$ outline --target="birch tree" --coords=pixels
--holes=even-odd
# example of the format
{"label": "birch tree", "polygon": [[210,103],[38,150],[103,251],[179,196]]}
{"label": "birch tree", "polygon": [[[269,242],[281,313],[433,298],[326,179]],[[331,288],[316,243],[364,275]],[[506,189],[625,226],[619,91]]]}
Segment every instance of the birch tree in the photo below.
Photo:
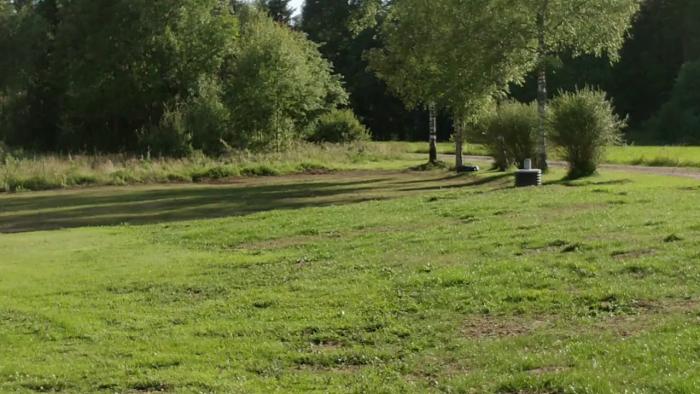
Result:
{"label": "birch tree", "polygon": [[[405,104],[409,110],[423,105],[429,112],[429,163],[437,163],[437,140],[436,113],[443,102],[443,88],[439,86],[440,75],[439,62],[434,56],[432,44],[440,40],[441,30],[426,28],[432,24],[437,23],[440,16],[435,9],[428,7],[425,1],[405,0],[395,3],[382,27],[381,34],[385,44],[383,48],[371,51],[369,55],[370,66],[376,73]],[[419,5],[417,9],[412,8]]]}
{"label": "birch tree", "polygon": [[[543,170],[547,170],[547,141],[545,123],[548,96],[547,85],[547,65],[550,58],[566,50],[577,56],[587,54],[598,56],[606,56],[612,61],[618,61],[618,53],[626,38],[633,19],[639,9],[642,0],[514,0],[511,2],[512,18],[521,18],[519,24],[523,27],[512,32],[503,32],[510,39],[526,42],[538,79],[537,98],[540,121],[538,133],[538,156],[535,164]],[[513,33],[527,36],[514,38]]]}
{"label": "birch tree", "polygon": [[[518,18],[513,18],[509,0],[476,0],[467,2],[458,0],[396,0],[392,5],[381,33],[386,46],[370,53],[370,65],[398,96],[409,106],[433,104],[451,113],[455,123],[456,167],[458,171],[462,166],[463,131],[467,124],[477,120],[493,97],[504,93],[511,82],[519,81],[529,68],[531,59],[527,55],[526,35]],[[516,33],[510,38],[506,39],[508,31]]]}

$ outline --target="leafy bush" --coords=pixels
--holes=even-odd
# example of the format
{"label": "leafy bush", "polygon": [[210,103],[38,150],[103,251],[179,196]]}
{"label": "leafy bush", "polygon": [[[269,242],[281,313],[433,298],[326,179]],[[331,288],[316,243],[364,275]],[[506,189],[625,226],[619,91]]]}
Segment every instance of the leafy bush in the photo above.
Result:
{"label": "leafy bush", "polygon": [[342,110],[334,110],[323,115],[319,119],[313,132],[309,137],[309,141],[316,142],[347,143],[349,142],[366,141],[371,139],[370,135],[367,129],[357,118],[351,109],[346,109]]}
{"label": "leafy bush", "polygon": [[495,166],[501,170],[505,170],[513,165],[522,165],[525,159],[534,158],[536,151],[536,135],[538,123],[538,113],[534,104],[526,104],[510,101],[499,106],[498,110],[487,116],[482,122],[480,128],[476,128],[482,132],[481,138],[489,153],[495,160]]}
{"label": "leafy bush", "polygon": [[595,172],[606,146],[621,143],[621,131],[625,126],[625,121],[620,119],[615,113],[612,103],[607,99],[605,93],[601,91],[586,88],[572,93],[561,93],[552,103],[549,121],[549,130],[551,139],[563,152],[563,156],[569,164],[569,178],[576,178],[590,175]]}
{"label": "leafy bush", "polygon": [[187,129],[184,112],[180,105],[170,108],[166,108],[159,125],[149,127],[139,133],[139,140],[142,147],[150,152],[152,150],[156,153],[163,155],[178,156],[184,156],[192,152],[192,135]]}
{"label": "leafy bush", "polygon": [[663,106],[658,115],[648,123],[649,132],[659,140],[665,143],[686,144],[700,144],[700,61],[686,63],[682,68],[672,92],[670,101]]}
{"label": "leafy bush", "polygon": [[194,146],[209,154],[220,154],[226,151],[227,145],[232,143],[234,139],[230,130],[230,113],[221,100],[222,89],[220,85],[215,79],[201,78],[195,95],[191,97],[186,106],[185,121],[186,127],[192,134],[192,141]]}
{"label": "leafy bush", "polygon": [[321,115],[347,102],[347,93],[343,90],[339,76],[333,74],[330,63],[321,56],[316,45],[307,39],[303,34],[276,23],[264,14],[246,7],[240,14],[240,36],[234,57],[227,68],[224,89],[225,102],[231,113],[232,125],[236,133],[235,147],[258,151],[265,150],[281,151],[303,137],[303,131],[308,129]]}
{"label": "leafy bush", "polygon": [[0,140],[0,165],[2,165],[9,154],[9,150],[5,144]]}
{"label": "leafy bush", "polygon": [[199,182],[205,180],[214,180],[227,178],[229,177],[240,176],[240,172],[237,168],[230,166],[222,166],[217,166],[195,172],[192,174],[191,179],[195,182]]}

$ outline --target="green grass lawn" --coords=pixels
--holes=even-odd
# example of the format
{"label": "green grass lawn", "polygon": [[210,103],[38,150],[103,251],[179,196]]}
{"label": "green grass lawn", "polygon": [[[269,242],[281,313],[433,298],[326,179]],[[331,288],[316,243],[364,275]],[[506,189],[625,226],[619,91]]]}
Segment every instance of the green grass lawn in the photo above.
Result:
{"label": "green grass lawn", "polygon": [[[604,158],[604,163],[660,167],[700,167],[700,146],[614,146],[609,147]],[[415,153],[428,154],[428,142],[390,142],[388,143],[376,143],[380,145],[384,144],[395,149],[400,148],[409,153]],[[489,155],[484,146],[477,144],[465,144],[464,153],[470,155]],[[454,144],[447,142],[442,142],[438,144],[438,153],[449,154],[455,154]],[[550,153],[554,159],[561,160],[556,152]]]}
{"label": "green grass lawn", "polygon": [[653,166],[680,167],[700,167],[700,147],[696,146],[665,147],[661,146],[653,147],[645,146],[624,146],[620,147],[611,147],[605,161],[609,163]]}
{"label": "green grass lawn", "polygon": [[489,172],[477,176],[385,170],[240,180],[233,184],[114,187],[0,196],[0,392],[283,392],[489,392],[512,393],[656,392],[691,393],[700,391],[700,209],[700,183],[692,180],[612,173],[575,182],[562,182],[563,171],[548,174],[546,187],[514,190],[511,176]]}

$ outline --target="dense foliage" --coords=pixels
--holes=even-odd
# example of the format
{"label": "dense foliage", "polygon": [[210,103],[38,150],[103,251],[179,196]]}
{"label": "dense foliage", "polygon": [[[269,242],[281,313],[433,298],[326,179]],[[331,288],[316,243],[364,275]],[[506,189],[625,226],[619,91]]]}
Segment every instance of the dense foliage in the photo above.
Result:
{"label": "dense foliage", "polygon": [[661,141],[668,143],[700,144],[700,61],[686,63],[683,67],[672,91],[670,99],[661,109],[658,115],[649,122],[649,132],[653,135],[657,135]]}
{"label": "dense foliage", "polygon": [[227,2],[220,0],[177,0],[167,3],[139,0],[78,0],[72,1],[50,0],[22,4],[3,0],[0,16],[0,46],[12,55],[0,60],[0,110],[2,134],[11,145],[43,150],[149,151],[165,154],[186,154],[194,148],[216,153],[231,147],[255,149],[283,148],[290,139],[300,139],[319,116],[346,102],[347,96],[338,77],[333,75],[330,64],[322,58],[315,45],[299,34],[250,7],[238,5],[236,14]]}
{"label": "dense foliage", "polygon": [[484,143],[489,153],[494,159],[495,166],[501,170],[505,170],[514,165],[522,166],[525,159],[533,159],[536,152],[536,135],[538,124],[538,116],[537,109],[534,104],[525,104],[513,101],[507,101],[499,105],[498,109],[484,118],[476,129],[481,135],[473,136],[477,140]]}
{"label": "dense foliage", "polygon": [[[548,78],[550,91],[575,91],[577,87],[585,85],[596,86],[607,92],[614,100],[618,114],[622,116],[629,115],[628,139],[644,142],[659,143],[679,143],[684,142],[669,128],[662,127],[650,129],[645,125],[669,99],[680,70],[684,63],[700,58],[700,23],[700,2],[693,0],[647,0],[641,3],[641,10],[635,19],[629,35],[620,52],[620,61],[612,65],[609,58],[605,56],[598,58],[589,55],[575,56],[565,51],[555,58],[550,58]],[[536,75],[532,73],[524,86],[513,86],[513,96],[522,101],[536,100]]]}
{"label": "dense foliage", "polygon": [[320,142],[343,143],[359,141],[366,141],[370,139],[370,135],[366,127],[360,122],[352,111],[347,109],[343,110],[335,110],[323,115],[319,118],[314,130],[308,139],[314,142]]}
{"label": "dense foliage", "polygon": [[256,12],[247,12],[242,15],[241,24],[240,44],[230,66],[230,77],[226,79],[228,85],[225,99],[234,120],[233,125],[238,137],[238,146],[279,150],[295,139],[300,139],[320,115],[346,103],[347,95],[341,85],[340,79],[331,73],[330,65],[320,56],[314,44],[306,40],[302,35],[276,23]]}
{"label": "dense foliage", "polygon": [[551,114],[549,118],[549,133],[553,142],[562,150],[563,156],[569,164],[569,177],[576,178],[593,174],[596,170],[606,147],[620,142],[621,132],[626,123],[616,115],[612,104],[606,97],[606,93],[588,88],[585,88],[573,93],[566,92],[561,94],[553,101]]}
{"label": "dense foliage", "polygon": [[[489,38],[496,31],[499,45],[519,40],[530,54],[516,63],[533,70],[510,86],[511,97],[525,103],[537,99],[537,70],[544,68],[549,91],[575,91],[577,86],[597,86],[615,100],[618,113],[629,118],[628,140],[672,144],[698,143],[693,118],[698,101],[686,87],[694,83],[692,63],[700,60],[700,2],[693,0],[668,0],[579,2],[544,0],[419,1],[400,14],[402,23],[418,29],[401,33],[400,39],[422,36],[413,40],[414,48],[428,49],[433,65],[411,75],[402,72],[406,63],[417,59],[414,53],[393,53],[402,57],[386,57],[369,69],[373,53],[387,53],[386,32],[399,31],[395,10],[414,0],[309,0],[295,17],[288,0],[173,0],[166,3],[142,0],[0,0],[0,139],[11,145],[37,150],[130,151],[181,154],[198,148],[214,154],[231,148],[270,149],[283,147],[289,140],[307,137],[317,117],[347,103],[377,139],[426,139],[428,121],[424,102],[409,110],[401,103],[412,84],[422,84],[436,72],[452,77],[452,91],[441,98],[460,99],[479,90],[473,75],[461,74],[449,64],[481,61],[495,65],[503,59],[472,56],[483,48],[470,47],[475,41],[495,46]],[[445,29],[461,19],[471,23],[488,6],[499,16],[477,30]],[[439,139],[449,138],[453,110],[443,110],[437,126]],[[538,47],[538,16],[544,16],[544,50]],[[512,79],[505,68],[493,67],[503,83]],[[628,22],[639,3],[641,8],[628,31]],[[254,3],[268,18],[249,10]],[[258,74],[252,65],[260,60],[262,67]],[[423,46],[420,41],[449,45]],[[454,11],[476,6],[476,12]]]}
{"label": "dense foliage", "polygon": [[[367,29],[355,29],[356,22],[366,7],[374,4],[376,0],[306,0],[302,10],[300,27],[310,39],[320,44],[320,52],[334,65],[334,69],[345,79],[351,106],[362,122],[370,128],[375,139],[385,140],[390,139],[423,139],[426,135],[427,114],[420,109],[407,110],[402,103],[372,71],[368,70],[368,61],[365,56],[366,52],[382,45],[377,34],[383,24],[383,15],[373,18]],[[441,138],[448,138],[448,120],[442,119]]]}

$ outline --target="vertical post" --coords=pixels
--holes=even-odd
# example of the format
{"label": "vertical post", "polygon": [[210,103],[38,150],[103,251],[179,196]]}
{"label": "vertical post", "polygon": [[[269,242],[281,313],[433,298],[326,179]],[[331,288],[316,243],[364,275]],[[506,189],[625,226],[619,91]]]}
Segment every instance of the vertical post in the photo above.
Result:
{"label": "vertical post", "polygon": [[456,171],[459,172],[463,169],[463,159],[462,155],[463,149],[463,140],[464,122],[458,115],[454,121],[454,125],[455,131],[454,135],[455,145],[455,163]]}
{"label": "vertical post", "polygon": [[430,102],[428,106],[429,114],[429,162],[433,163],[437,162],[437,121],[436,106],[434,102]]}
{"label": "vertical post", "polygon": [[538,42],[538,88],[537,95],[539,122],[538,125],[538,136],[537,163],[538,168],[546,172],[548,169],[547,154],[546,118],[548,91],[547,93],[546,64],[546,43],[545,39],[546,15],[546,11],[549,1],[545,1],[537,16]]}

